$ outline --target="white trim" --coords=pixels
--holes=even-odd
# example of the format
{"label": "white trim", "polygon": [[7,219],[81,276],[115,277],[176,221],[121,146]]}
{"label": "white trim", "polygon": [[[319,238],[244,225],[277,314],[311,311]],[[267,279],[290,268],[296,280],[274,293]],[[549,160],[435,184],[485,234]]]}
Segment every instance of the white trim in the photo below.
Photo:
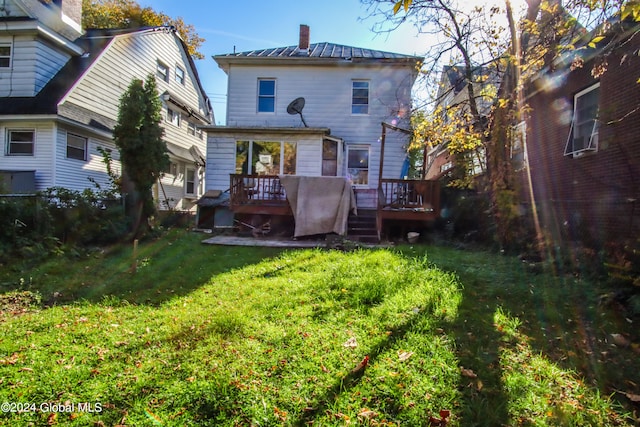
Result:
{"label": "white trim", "polygon": [[[277,108],[277,79],[272,77],[257,77],[256,98],[256,112],[259,114],[268,114],[275,115]],[[263,81],[273,81],[274,85],[273,94],[273,111],[260,111],[260,100],[261,96],[260,91],[260,83]],[[264,97],[271,97],[266,95],[261,95]]]}
{"label": "white trim", "polygon": [[[352,116],[370,116],[371,98],[371,80],[367,79],[351,79],[351,100],[350,107],[351,111],[350,112]],[[354,90],[356,89],[354,86],[355,83],[367,83],[367,104],[354,104]],[[363,106],[366,105],[367,109],[366,113],[353,113],[354,106]]]}
{"label": "white trim", "polygon": [[292,144],[295,149],[295,171],[293,175],[296,175],[299,168],[298,161],[299,163],[298,149],[299,141],[295,140],[287,140],[279,139],[281,140],[257,139],[236,139],[234,146],[234,171],[237,158],[238,142],[246,142],[249,144],[247,154],[247,174],[257,174],[254,170],[254,165],[252,164],[254,143],[280,143],[279,168],[278,175],[285,174],[284,168],[285,158],[285,151],[286,144]]}
{"label": "white trim", "polygon": [[[573,98],[573,113],[570,127],[564,151],[564,156],[572,156],[575,158],[583,156],[587,152],[598,152],[599,122],[598,118],[599,110],[599,104],[590,134],[588,143],[584,144],[582,148],[577,150],[575,149],[574,144],[575,139],[574,134],[576,118],[576,111],[578,104],[578,100],[583,96],[595,90],[600,88],[600,83],[598,82],[576,93]],[[600,95],[598,98],[598,105],[600,100]]]}
{"label": "white trim", "polygon": [[[366,169],[367,173],[367,180],[366,184],[360,184],[353,182],[353,186],[356,188],[369,188],[371,181],[371,144],[346,144],[346,172],[350,177],[350,169],[360,169],[358,168],[349,168],[349,152],[352,150],[364,150],[366,149],[368,153],[367,158],[367,165]],[[363,170],[366,168],[360,168]]]}
{"label": "white trim", "polygon": [[[12,41],[4,42],[0,42],[0,47],[3,47],[8,46],[10,51],[8,56],[9,62],[8,66],[6,67],[0,67],[0,71],[7,71],[12,69],[13,63],[14,44],[12,39]],[[1,58],[6,58],[6,56],[1,56]]]}
{"label": "white trim", "polygon": [[[5,133],[5,142],[4,155],[8,157],[36,157],[36,147],[37,135],[36,128],[28,127],[20,128],[22,127],[4,127]],[[33,135],[31,143],[32,147],[32,152],[27,154],[23,153],[11,153],[10,147],[11,145],[11,141],[10,134],[13,132],[32,132]]]}
{"label": "white trim", "polygon": [[[65,159],[74,160],[85,162],[87,162],[88,158],[89,138],[72,132],[66,131],[66,137],[64,142],[65,144]],[[69,136],[82,140],[84,140],[84,144],[83,151],[84,155],[83,158],[70,157],[68,149],[69,149]],[[72,147],[77,149],[77,147]]]}

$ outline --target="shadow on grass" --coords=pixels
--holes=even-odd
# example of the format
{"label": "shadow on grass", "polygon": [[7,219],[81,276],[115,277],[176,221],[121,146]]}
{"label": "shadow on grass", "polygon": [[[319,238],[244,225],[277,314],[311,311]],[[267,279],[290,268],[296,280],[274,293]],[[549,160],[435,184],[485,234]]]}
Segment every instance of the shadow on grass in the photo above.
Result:
{"label": "shadow on grass", "polygon": [[456,411],[460,426],[508,425],[509,421],[507,406],[509,400],[506,394],[501,380],[502,372],[499,353],[503,337],[494,325],[494,314],[498,308],[494,299],[487,298],[477,291],[478,283],[463,281],[462,299],[458,309],[458,315],[454,322],[443,326],[452,332],[456,345],[460,374],[459,390],[462,396],[460,406]]}
{"label": "shadow on grass", "polygon": [[174,298],[186,295],[206,284],[215,276],[251,265],[279,255],[284,249],[271,248],[215,246],[200,243],[207,236],[175,229],[157,239],[141,242],[134,257],[133,246],[129,244],[100,249],[88,254],[74,257],[70,255],[47,260],[34,266],[26,260],[19,266],[0,268],[0,293],[16,290],[39,292],[44,306],[64,305],[79,302],[118,304],[124,303],[156,306]]}
{"label": "shadow on grass", "polygon": [[[638,406],[627,399],[619,390],[635,395],[640,394],[640,360],[632,343],[640,342],[640,332],[632,319],[626,319],[610,307],[602,305],[599,298],[607,289],[602,284],[574,274],[554,274],[550,272],[532,272],[516,259],[495,254],[430,247],[424,247],[413,251],[405,250],[405,255],[420,257],[428,253],[428,259],[441,270],[456,272],[464,288],[457,318],[449,327],[453,328],[460,367],[472,371],[462,371],[460,389],[463,394],[461,405],[461,425],[507,425],[509,420],[507,404],[516,397],[513,390],[506,390],[503,378],[507,373],[500,360],[502,350],[515,353],[525,350],[534,355],[541,355],[551,366],[555,366],[570,374],[574,372],[583,378],[577,379],[605,399],[611,395],[628,411],[638,411]],[[495,316],[500,310],[519,322],[518,332],[527,342],[519,343],[505,334],[495,322]],[[627,343],[627,349],[613,344],[612,335],[622,335]]]}
{"label": "shadow on grass", "polygon": [[[299,419],[292,421],[292,425],[297,426],[303,426],[311,424],[317,416],[321,415],[335,403],[339,399],[340,395],[347,393],[359,383],[362,378],[366,373],[366,368],[363,372],[355,373],[351,372],[339,379],[314,401]],[[373,364],[380,355],[393,346],[396,341],[401,341],[420,321],[425,316],[432,315],[431,307],[428,307],[420,313],[411,317],[405,322],[393,328],[390,328],[386,338],[370,348],[366,353],[369,357],[369,364]]]}

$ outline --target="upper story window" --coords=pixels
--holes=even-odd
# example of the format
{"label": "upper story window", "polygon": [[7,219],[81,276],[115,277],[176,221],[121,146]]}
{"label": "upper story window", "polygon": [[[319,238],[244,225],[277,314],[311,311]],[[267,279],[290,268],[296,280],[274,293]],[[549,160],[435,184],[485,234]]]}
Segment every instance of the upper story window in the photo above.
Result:
{"label": "upper story window", "polygon": [[0,68],[10,68],[11,66],[11,61],[12,45],[9,43],[0,43]]}
{"label": "upper story window", "polygon": [[276,79],[258,79],[258,112],[266,112],[271,113],[275,112]]}
{"label": "upper story window", "polygon": [[68,133],[67,136],[67,140],[66,157],[72,159],[83,160],[87,160],[87,138],[72,134]]}
{"label": "upper story window", "polygon": [[166,82],[170,81],[169,80],[169,70],[168,66],[160,61],[157,61],[157,68],[156,75],[161,79]]}
{"label": "upper story window", "polygon": [[8,130],[7,141],[8,141],[7,150],[7,155],[26,156],[34,156],[35,134],[35,130]]}
{"label": "upper story window", "polygon": [[174,125],[178,127],[180,127],[181,123],[181,116],[180,112],[175,111],[169,108],[168,110],[167,108],[167,121]]}
{"label": "upper story window", "polygon": [[600,84],[598,83],[590,87],[577,93],[574,97],[574,105],[572,122],[564,153],[566,155],[572,155],[576,157],[583,155],[586,151],[597,151],[598,147],[598,141],[599,125],[598,118],[600,94]]}
{"label": "upper story window", "polygon": [[175,80],[179,83],[184,85],[185,83],[185,70],[178,66],[176,66],[175,73]]}
{"label": "upper story window", "polygon": [[369,163],[369,157],[370,151],[369,146],[347,146],[347,165],[349,177],[354,185],[368,185]]}
{"label": "upper story window", "polygon": [[369,114],[369,81],[362,81],[358,80],[352,82],[352,114]]}

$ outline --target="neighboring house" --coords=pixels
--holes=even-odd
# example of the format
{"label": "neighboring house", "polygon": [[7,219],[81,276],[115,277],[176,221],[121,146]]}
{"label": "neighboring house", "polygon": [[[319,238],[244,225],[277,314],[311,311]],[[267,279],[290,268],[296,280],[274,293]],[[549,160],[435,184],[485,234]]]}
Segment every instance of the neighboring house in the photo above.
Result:
{"label": "neighboring house", "polygon": [[[470,114],[469,97],[467,86],[469,80],[465,74],[463,66],[445,66],[442,71],[438,89],[436,107],[441,107],[445,115],[449,109],[456,109],[458,114]],[[487,118],[491,111],[497,89],[500,83],[500,77],[494,68],[480,67],[473,70],[472,77],[476,103],[481,117]],[[427,153],[426,158],[427,162],[425,175],[427,179],[439,179],[446,175],[456,165],[447,148],[448,142],[433,146]],[[469,168],[473,176],[480,174],[486,170],[486,155],[482,146],[471,155]]]}
{"label": "neighboring house", "polygon": [[134,78],[144,80],[150,73],[155,75],[162,104],[163,123],[171,164],[154,192],[159,208],[192,209],[196,200],[203,192],[206,143],[200,127],[212,123],[213,113],[185,44],[171,26],[124,30],[89,30],[83,34],[80,24],[82,2],[78,0],[61,0],[48,3],[36,0],[9,0],[4,2],[0,14],[0,134],[3,148],[0,158],[0,170],[6,183],[19,174],[32,174],[33,191],[56,186],[78,191],[95,185],[90,180],[104,187],[110,184],[100,149],[111,150],[116,170],[120,172],[119,155],[111,134],[117,120],[120,98]]}
{"label": "neighboring house", "polygon": [[309,27],[301,25],[298,45],[213,56],[215,60],[228,76],[227,126],[207,127],[208,138],[206,185],[207,190],[231,190],[231,210],[237,213],[286,214],[290,211],[278,176],[287,175],[313,177],[346,177],[354,188],[358,210],[378,209],[379,194],[383,189],[383,179],[400,179],[409,139],[405,133],[390,131],[382,141],[383,122],[400,127],[408,127],[411,108],[411,92],[421,58],[412,56],[327,43],[309,43]]}
{"label": "neighboring house", "polygon": [[[554,71],[545,70],[529,85],[526,101],[530,109],[525,126],[527,153],[535,202],[543,228],[555,242],[578,241],[599,247],[604,243],[628,238],[637,239],[640,234],[640,79],[640,24],[632,23],[621,26],[617,24],[610,26],[617,31],[599,43],[597,48],[584,48],[570,53],[565,64],[556,64]],[[520,179],[523,184],[523,202],[530,205],[527,177],[523,174]],[[606,59],[606,71],[598,75],[598,64]],[[581,61],[575,61],[575,56],[582,56]]]}

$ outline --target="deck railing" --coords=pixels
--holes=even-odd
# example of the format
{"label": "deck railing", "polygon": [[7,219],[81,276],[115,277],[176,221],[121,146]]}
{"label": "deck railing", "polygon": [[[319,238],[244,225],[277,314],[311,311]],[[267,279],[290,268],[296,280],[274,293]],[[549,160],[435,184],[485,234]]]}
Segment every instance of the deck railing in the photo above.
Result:
{"label": "deck railing", "polygon": [[238,205],[262,204],[271,205],[286,205],[287,203],[285,190],[277,175],[259,175],[231,174],[230,199],[231,206]]}
{"label": "deck railing", "polygon": [[412,210],[435,211],[439,208],[440,185],[438,181],[432,180],[415,180],[393,179],[382,179],[379,188],[379,209],[404,210]]}

